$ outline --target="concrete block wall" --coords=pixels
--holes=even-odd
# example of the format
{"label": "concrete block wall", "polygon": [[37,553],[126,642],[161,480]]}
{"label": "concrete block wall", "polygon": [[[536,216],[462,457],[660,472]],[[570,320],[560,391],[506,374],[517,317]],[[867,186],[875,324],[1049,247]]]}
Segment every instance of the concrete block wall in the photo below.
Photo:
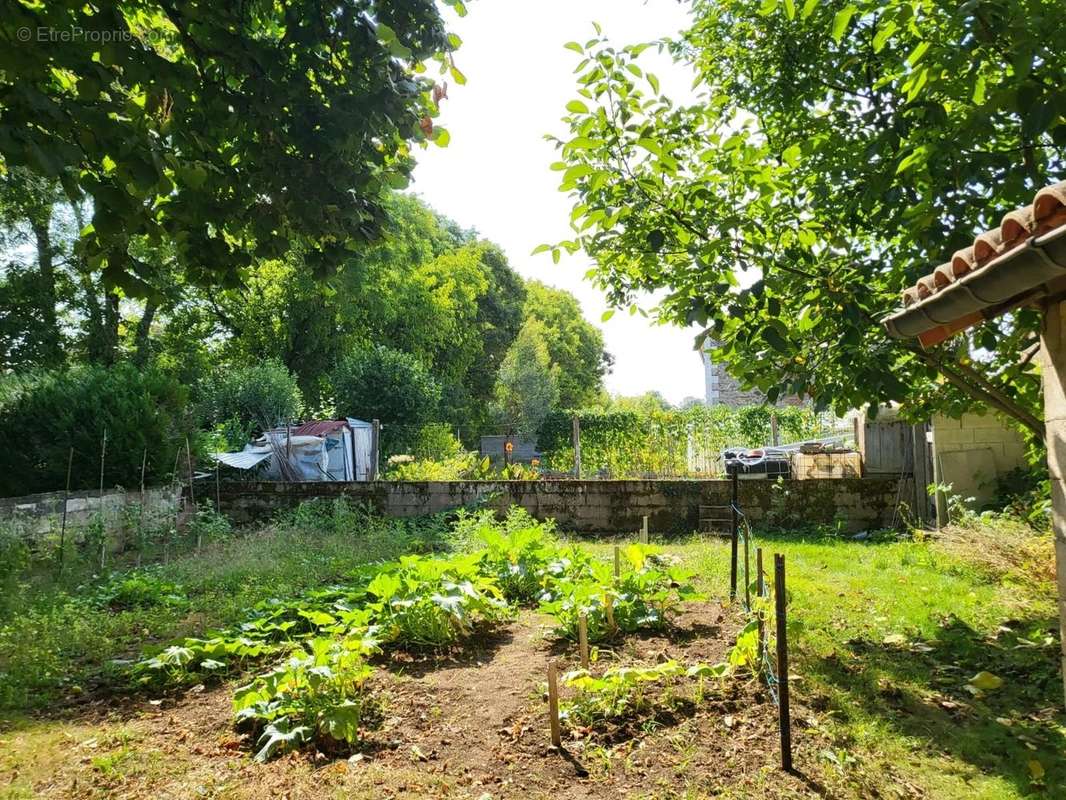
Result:
{"label": "concrete block wall", "polygon": [[957,419],[941,416],[934,417],[932,424],[934,458],[940,460],[941,482],[951,484],[955,493],[963,497],[974,497],[977,507],[991,500],[994,494],[996,479],[1015,468],[1026,466],[1025,443],[1020,433],[1008,427],[992,414],[968,413]]}
{"label": "concrete block wall", "polygon": [[[699,529],[699,506],[729,504],[732,484],[726,480],[577,481],[573,480],[537,481],[378,482],[374,483],[244,483],[224,484],[221,491],[221,508],[236,524],[263,521],[306,500],[346,498],[354,504],[367,504],[384,515],[403,517],[424,515],[482,503],[501,512],[517,504],[539,519],[554,518],[562,530],[592,534],[615,534],[640,529],[642,516],[648,516],[651,531],[662,534],[685,534]],[[740,504],[753,525],[768,522],[784,525],[839,522],[850,532],[890,526],[896,522],[895,514],[900,494],[900,482],[893,479],[853,479],[787,481],[747,480],[740,482]]]}

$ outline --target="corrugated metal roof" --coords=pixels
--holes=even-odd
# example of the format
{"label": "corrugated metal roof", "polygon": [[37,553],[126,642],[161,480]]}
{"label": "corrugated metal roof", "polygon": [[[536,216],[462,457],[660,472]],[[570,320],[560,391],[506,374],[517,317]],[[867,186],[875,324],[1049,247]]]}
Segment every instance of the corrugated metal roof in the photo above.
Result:
{"label": "corrugated metal roof", "polygon": [[297,427],[292,430],[293,435],[298,435],[325,436],[337,430],[349,426],[346,420],[320,420],[307,422]]}

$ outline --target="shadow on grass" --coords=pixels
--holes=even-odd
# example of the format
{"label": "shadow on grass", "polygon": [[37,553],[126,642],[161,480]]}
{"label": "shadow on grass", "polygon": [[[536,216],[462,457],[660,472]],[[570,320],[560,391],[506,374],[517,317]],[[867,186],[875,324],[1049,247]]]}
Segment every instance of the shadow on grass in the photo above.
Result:
{"label": "shadow on grass", "polygon": [[[1066,738],[1061,731],[1066,719],[1062,713],[1063,687],[1059,673],[1057,640],[1049,641],[1058,625],[1052,617],[1040,616],[1005,623],[994,638],[983,635],[953,616],[944,620],[936,637],[927,641],[889,643],[860,638],[847,641],[844,651],[810,662],[812,673],[826,683],[846,693],[848,699],[835,709],[844,720],[855,711],[852,702],[868,715],[881,718],[902,735],[925,742],[927,749],[967,763],[983,774],[997,776],[1014,784],[1021,795],[1042,790],[1059,797],[1066,784]],[[976,695],[966,688],[970,679],[984,670],[1004,680],[1000,688]]]}

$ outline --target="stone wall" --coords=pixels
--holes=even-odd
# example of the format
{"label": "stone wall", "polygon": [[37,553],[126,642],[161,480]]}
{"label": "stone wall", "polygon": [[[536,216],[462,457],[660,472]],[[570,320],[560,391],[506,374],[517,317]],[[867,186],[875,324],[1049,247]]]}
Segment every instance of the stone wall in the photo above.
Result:
{"label": "stone wall", "polygon": [[[417,516],[482,503],[499,511],[518,504],[539,519],[555,518],[561,530],[595,534],[611,534],[638,529],[645,514],[654,533],[687,534],[700,528],[700,506],[727,506],[730,500],[731,482],[726,480],[579,481],[575,480],[534,481],[381,482],[371,483],[264,483],[222,484],[221,509],[236,523],[258,522],[307,500],[345,497],[355,504],[366,503],[382,514],[401,517]],[[770,522],[788,525],[839,522],[850,532],[894,525],[899,483],[895,479],[847,479],[790,481],[744,480],[739,485],[741,507],[752,523]]]}
{"label": "stone wall", "polygon": [[[101,519],[110,535],[115,548],[121,547],[122,535],[129,526],[131,513],[139,515],[143,501],[146,516],[152,518],[168,515],[177,515],[180,492],[176,488],[147,489],[142,500],[141,493],[112,490],[103,492],[79,490],[66,500],[67,522],[67,533],[71,541],[78,541],[85,528],[97,519]],[[30,538],[43,538],[59,533],[62,524],[64,501],[64,492],[57,492],[10,498],[0,498],[0,522],[15,526]]]}

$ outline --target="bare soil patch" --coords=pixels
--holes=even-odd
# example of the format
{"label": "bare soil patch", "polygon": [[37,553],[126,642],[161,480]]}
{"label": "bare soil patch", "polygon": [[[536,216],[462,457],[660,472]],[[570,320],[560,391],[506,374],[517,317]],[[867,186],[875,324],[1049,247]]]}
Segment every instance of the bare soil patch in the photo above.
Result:
{"label": "bare soil patch", "polygon": [[[231,686],[194,690],[164,701],[137,700],[103,718],[89,709],[47,738],[34,739],[32,723],[2,737],[15,744],[14,756],[0,763],[0,779],[30,778],[34,796],[50,798],[126,798],[215,797],[238,798],[576,798],[756,796],[767,797],[847,796],[822,789],[817,778],[819,742],[814,732],[803,730],[806,711],[794,701],[797,776],[779,771],[777,711],[768,693],[756,682],[733,678],[698,704],[685,703],[644,720],[592,730],[566,731],[563,752],[549,746],[547,707],[543,694],[548,660],[556,657],[564,669],[577,665],[576,648],[550,638],[551,619],[525,611],[515,622],[476,638],[455,654],[416,656],[400,653],[383,660],[374,685],[387,699],[382,729],[369,733],[363,748],[352,756],[314,752],[293,753],[261,766],[249,760],[251,743],[232,729]],[[670,632],[626,639],[600,653],[601,669],[612,663],[653,663],[672,658],[688,663],[722,661],[743,622],[735,611],[712,602],[688,605]]]}

